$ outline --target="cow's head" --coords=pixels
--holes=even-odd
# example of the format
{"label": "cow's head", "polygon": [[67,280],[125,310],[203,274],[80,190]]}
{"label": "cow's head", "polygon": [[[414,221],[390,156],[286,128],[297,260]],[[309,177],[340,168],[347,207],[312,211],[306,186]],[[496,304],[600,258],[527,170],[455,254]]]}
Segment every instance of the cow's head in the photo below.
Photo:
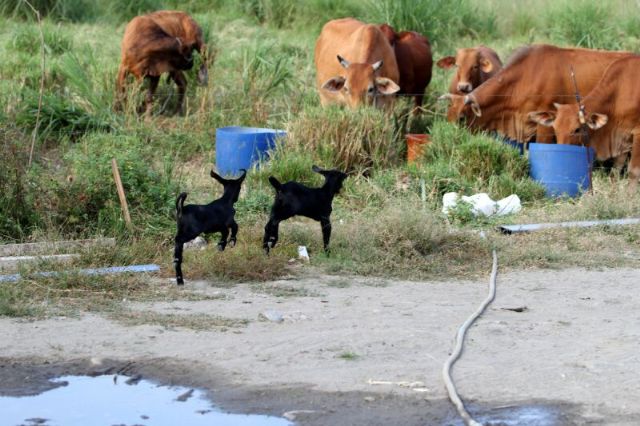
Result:
{"label": "cow's head", "polygon": [[581,110],[578,104],[562,104],[554,103],[555,110],[530,112],[528,116],[530,120],[544,126],[553,128],[556,136],[557,143],[562,144],[572,144],[579,145],[587,143],[585,139],[585,126],[589,129],[596,130],[604,126],[608,121],[608,115],[597,113],[588,113]]}
{"label": "cow's head", "polygon": [[186,37],[184,39],[176,36],[177,50],[180,56],[177,68],[184,70],[188,70],[192,68],[194,64],[193,52],[196,51],[200,53],[202,63],[198,70],[197,79],[198,84],[204,86],[208,84],[208,71],[206,63],[207,62],[206,47],[202,39],[201,32],[191,43]]}
{"label": "cow's head", "polygon": [[457,90],[463,93],[469,93],[477,87],[481,81],[481,72],[487,74],[495,70],[492,62],[482,54],[480,50],[473,48],[467,48],[465,49],[458,49],[455,57],[451,56],[444,57],[437,62],[437,66],[444,69],[450,69],[456,66]]}
{"label": "cow's head", "polygon": [[473,95],[464,95],[446,94],[439,97],[438,100],[443,101],[449,101],[449,107],[447,113],[447,120],[450,122],[459,122],[466,118],[470,117],[471,112],[480,118],[482,114],[481,110]]}
{"label": "cow's head", "polygon": [[322,86],[322,90],[325,90],[336,93],[349,107],[356,108],[363,104],[376,104],[375,99],[380,96],[387,96],[392,95],[399,91],[400,87],[392,80],[388,78],[376,76],[383,64],[382,59],[374,64],[360,63],[351,63],[339,55],[336,58],[344,69],[344,75],[336,76],[326,81]]}

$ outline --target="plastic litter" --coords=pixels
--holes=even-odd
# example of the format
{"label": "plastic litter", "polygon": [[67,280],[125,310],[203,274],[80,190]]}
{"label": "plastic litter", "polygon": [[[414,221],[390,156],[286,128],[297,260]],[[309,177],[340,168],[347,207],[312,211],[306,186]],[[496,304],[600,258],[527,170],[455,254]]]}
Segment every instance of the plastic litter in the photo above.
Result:
{"label": "plastic litter", "polygon": [[298,246],[298,258],[305,261],[309,261],[310,260],[306,246]]}
{"label": "plastic litter", "polygon": [[489,197],[487,193],[480,193],[469,196],[460,196],[454,192],[450,192],[443,195],[443,204],[442,213],[449,214],[461,202],[468,203],[471,207],[472,213],[476,216],[494,216],[492,215],[503,216],[518,213],[522,207],[519,197],[515,194],[513,194],[496,202]]}

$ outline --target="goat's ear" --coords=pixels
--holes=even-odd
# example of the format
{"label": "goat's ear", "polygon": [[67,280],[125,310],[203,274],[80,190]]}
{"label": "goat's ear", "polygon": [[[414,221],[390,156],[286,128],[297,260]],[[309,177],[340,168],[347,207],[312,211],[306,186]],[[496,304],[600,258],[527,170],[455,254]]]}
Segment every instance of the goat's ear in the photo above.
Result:
{"label": "goat's ear", "polygon": [[271,176],[270,175],[268,179],[270,183],[276,190],[280,190],[280,189],[282,185],[275,177]]}
{"label": "goat's ear", "polygon": [[323,171],[324,170],[319,167],[315,165],[312,166],[312,171],[318,173],[322,173]]}
{"label": "goat's ear", "polygon": [[213,178],[223,185],[227,183],[227,180],[223,178],[212,170],[211,169],[210,176]]}
{"label": "goat's ear", "polygon": [[247,172],[247,170],[245,169],[239,169],[243,172],[242,175],[236,180],[242,182],[246,178]]}

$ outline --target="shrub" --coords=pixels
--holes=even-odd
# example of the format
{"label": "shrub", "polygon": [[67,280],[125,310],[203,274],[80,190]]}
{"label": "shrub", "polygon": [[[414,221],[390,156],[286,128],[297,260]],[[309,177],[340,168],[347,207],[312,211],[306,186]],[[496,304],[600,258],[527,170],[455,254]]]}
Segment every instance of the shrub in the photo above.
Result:
{"label": "shrub", "polygon": [[168,158],[161,164],[150,164],[148,155],[144,155],[143,143],[132,137],[109,135],[94,133],[86,136],[64,157],[69,167],[69,178],[65,181],[58,180],[52,183],[52,192],[56,195],[50,200],[55,204],[48,207],[55,223],[67,232],[78,233],[95,230],[110,232],[122,230],[124,225],[121,219],[120,206],[112,173],[111,158],[117,160],[122,181],[134,224],[143,230],[167,225],[172,222],[177,185],[172,180],[172,165]]}
{"label": "shrub", "polygon": [[524,202],[542,198],[544,194],[543,188],[528,178],[528,162],[525,156],[520,156],[516,150],[487,135],[472,135],[467,130],[440,120],[434,124],[432,131],[432,141],[425,150],[423,161],[418,167],[409,169],[413,174],[425,179],[428,193],[439,200],[445,192],[487,192],[495,199],[516,193]]}

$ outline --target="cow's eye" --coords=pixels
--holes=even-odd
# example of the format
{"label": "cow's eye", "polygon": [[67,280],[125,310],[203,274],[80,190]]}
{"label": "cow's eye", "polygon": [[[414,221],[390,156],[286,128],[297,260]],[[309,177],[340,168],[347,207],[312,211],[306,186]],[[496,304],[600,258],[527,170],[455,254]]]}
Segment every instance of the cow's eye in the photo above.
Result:
{"label": "cow's eye", "polygon": [[373,94],[375,90],[376,89],[372,86],[371,85],[368,89],[368,93],[371,94]]}
{"label": "cow's eye", "polygon": [[574,129],[573,134],[576,135],[580,134],[582,131],[582,127],[577,127],[579,128]]}

